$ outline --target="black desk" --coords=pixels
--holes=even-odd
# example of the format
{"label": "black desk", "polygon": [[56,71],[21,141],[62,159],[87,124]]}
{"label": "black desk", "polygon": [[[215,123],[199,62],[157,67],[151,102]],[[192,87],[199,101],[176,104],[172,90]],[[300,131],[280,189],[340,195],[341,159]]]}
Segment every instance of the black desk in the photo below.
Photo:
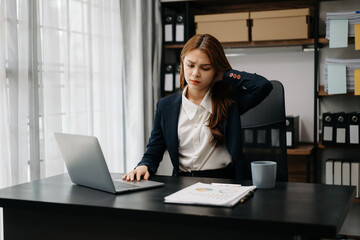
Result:
{"label": "black desk", "polygon": [[278,183],[274,189],[259,189],[253,198],[243,204],[230,208],[166,204],[162,203],[164,197],[180,189],[199,181],[206,182],[231,182],[227,180],[220,180],[185,177],[172,177],[156,176],[152,179],[166,183],[164,187],[125,194],[117,196],[110,194],[74,185],[70,181],[68,175],[64,174],[0,190],[0,207],[3,207],[5,240],[22,239],[182,239],[224,239],[229,236],[239,239],[249,238],[256,239],[277,235],[276,239],[285,239],[291,236],[317,236],[333,238],[337,235],[354,200],[355,194],[355,187],[328,186],[317,184],[295,183]]}

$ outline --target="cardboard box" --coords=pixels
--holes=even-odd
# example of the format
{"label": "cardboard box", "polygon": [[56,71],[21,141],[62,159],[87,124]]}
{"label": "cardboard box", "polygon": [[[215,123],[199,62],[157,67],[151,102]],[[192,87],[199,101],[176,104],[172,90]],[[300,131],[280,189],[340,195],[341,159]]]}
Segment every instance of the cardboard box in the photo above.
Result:
{"label": "cardboard box", "polygon": [[244,12],[240,13],[217,14],[205,15],[195,15],[196,33],[205,33],[210,34],[217,38],[221,42],[230,42],[249,41],[249,30],[248,26],[249,12]]}
{"label": "cardboard box", "polygon": [[311,29],[310,19],[311,13],[309,8],[300,9],[280,10],[274,11],[250,12],[250,18],[252,21],[251,34],[252,32],[252,41],[276,40],[299,39],[307,39],[311,37],[310,31]]}

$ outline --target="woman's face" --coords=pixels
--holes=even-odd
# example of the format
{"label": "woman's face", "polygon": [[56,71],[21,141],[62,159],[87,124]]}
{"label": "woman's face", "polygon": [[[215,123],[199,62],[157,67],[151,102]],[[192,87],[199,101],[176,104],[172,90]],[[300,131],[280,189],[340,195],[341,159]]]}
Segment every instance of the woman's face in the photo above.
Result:
{"label": "woman's face", "polygon": [[198,49],[194,49],[187,53],[184,58],[184,73],[185,79],[188,85],[188,88],[191,89],[206,93],[211,86],[216,73],[207,54]]}

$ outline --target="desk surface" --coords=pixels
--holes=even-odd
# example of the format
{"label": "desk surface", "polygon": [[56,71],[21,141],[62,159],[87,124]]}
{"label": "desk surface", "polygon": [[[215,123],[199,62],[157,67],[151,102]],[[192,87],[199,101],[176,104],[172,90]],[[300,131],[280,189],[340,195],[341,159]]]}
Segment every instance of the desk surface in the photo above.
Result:
{"label": "desk surface", "polygon": [[96,216],[116,215],[118,217],[124,215],[128,219],[136,220],[142,218],[151,219],[152,222],[164,222],[172,224],[182,223],[202,225],[216,228],[255,232],[261,229],[263,233],[300,235],[330,237],[336,237],[355,198],[355,187],[332,186],[317,184],[295,183],[277,183],[275,189],[258,189],[254,197],[243,204],[239,204],[232,208],[215,207],[169,204],[163,203],[164,197],[179,190],[199,181],[207,183],[216,182],[230,182],[232,180],[184,177],[153,176],[153,180],[164,182],[164,187],[119,195],[115,195],[79,186],[72,184],[67,174],[56,176],[27,183],[0,190],[0,207],[12,209],[23,209],[61,211],[70,211],[74,213],[86,212]]}

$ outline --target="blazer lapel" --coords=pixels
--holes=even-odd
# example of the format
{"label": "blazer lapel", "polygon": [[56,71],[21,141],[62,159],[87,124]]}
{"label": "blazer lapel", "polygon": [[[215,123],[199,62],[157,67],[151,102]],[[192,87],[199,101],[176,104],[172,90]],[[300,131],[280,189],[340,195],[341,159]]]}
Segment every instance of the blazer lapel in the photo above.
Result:
{"label": "blazer lapel", "polygon": [[175,170],[176,169],[178,169],[179,158],[178,151],[178,132],[177,130],[178,126],[178,122],[182,96],[180,93],[175,96],[173,101],[168,105],[166,107],[164,116],[165,132],[165,138],[167,139],[168,145],[168,150],[171,158],[172,158]]}

